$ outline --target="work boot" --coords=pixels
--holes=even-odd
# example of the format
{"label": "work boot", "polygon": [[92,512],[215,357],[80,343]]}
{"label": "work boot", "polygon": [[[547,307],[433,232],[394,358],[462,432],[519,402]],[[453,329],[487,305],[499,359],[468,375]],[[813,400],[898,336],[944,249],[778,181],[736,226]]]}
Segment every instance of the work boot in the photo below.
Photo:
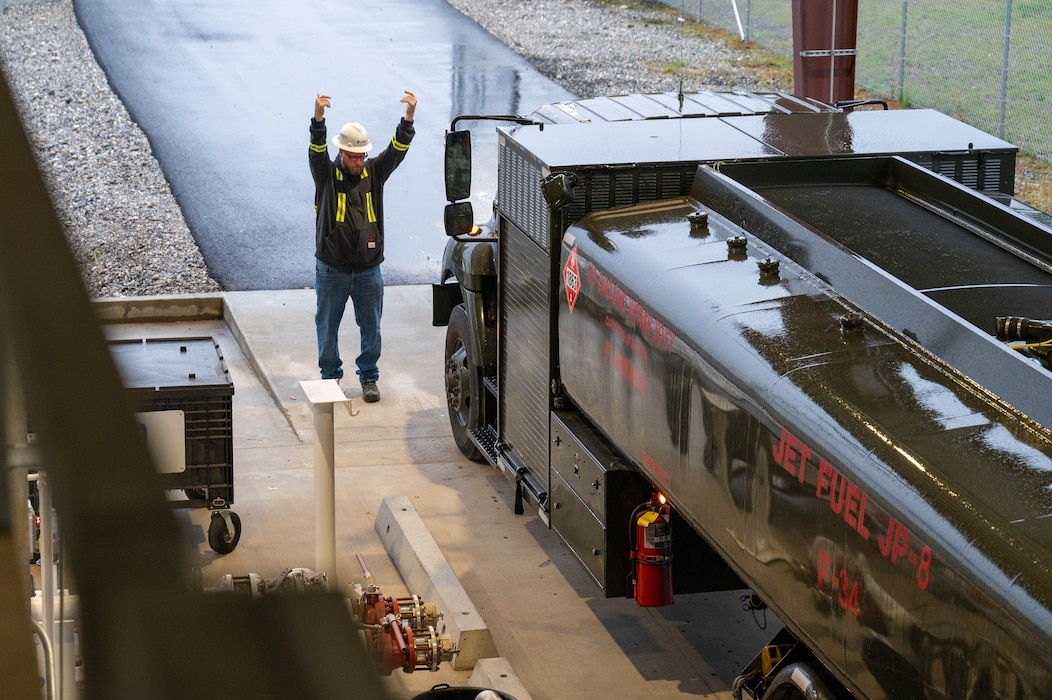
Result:
{"label": "work boot", "polygon": [[362,386],[363,397],[365,402],[373,403],[380,401],[380,393],[376,382],[365,382]]}

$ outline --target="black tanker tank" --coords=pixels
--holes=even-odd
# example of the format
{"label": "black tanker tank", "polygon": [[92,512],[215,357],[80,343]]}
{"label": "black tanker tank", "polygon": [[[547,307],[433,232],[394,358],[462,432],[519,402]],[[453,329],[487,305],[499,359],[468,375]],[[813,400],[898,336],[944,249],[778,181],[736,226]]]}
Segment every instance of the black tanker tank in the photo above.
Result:
{"label": "black tanker tank", "polygon": [[[741,232],[695,200],[688,198],[587,215],[564,234],[558,338],[560,377],[567,396],[669,496],[675,506],[799,636],[864,697],[923,697],[924,688],[1052,688],[1051,666],[1032,652],[1052,643],[1052,531],[1040,524],[1052,505],[1047,482],[1052,471],[1052,444],[1046,432],[1012,412],[944,364],[878,325],[775,250],[755,240],[735,240]],[[702,235],[689,218],[700,210],[709,216]]]}

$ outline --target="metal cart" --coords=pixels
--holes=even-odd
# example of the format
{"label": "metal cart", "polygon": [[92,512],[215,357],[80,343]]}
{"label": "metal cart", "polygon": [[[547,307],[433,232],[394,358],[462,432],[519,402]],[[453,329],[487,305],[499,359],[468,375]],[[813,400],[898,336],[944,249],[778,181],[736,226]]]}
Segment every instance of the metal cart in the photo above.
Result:
{"label": "metal cart", "polygon": [[208,531],[208,543],[220,555],[232,552],[240,539],[241,529],[240,517],[230,509],[234,501],[232,427],[232,399],[234,388],[219,345],[210,337],[150,338],[110,341],[111,352],[125,387],[129,392],[139,423],[165,487],[170,490],[181,490],[188,499],[172,501],[176,507],[207,507],[212,513]]}

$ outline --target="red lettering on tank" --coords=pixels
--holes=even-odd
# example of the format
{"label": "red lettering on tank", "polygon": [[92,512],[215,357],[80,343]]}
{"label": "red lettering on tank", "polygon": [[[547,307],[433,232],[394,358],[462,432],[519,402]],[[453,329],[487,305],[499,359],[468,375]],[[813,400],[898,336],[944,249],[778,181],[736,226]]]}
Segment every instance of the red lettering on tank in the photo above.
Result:
{"label": "red lettering on tank", "polygon": [[828,499],[832,511],[843,518],[845,522],[861,536],[868,541],[869,535],[869,530],[864,521],[865,507],[869,497],[855,484],[841,474],[830,463],[820,458],[816,483],[816,497],[820,499]]}
{"label": "red lettering on tank", "polygon": [[910,536],[909,530],[901,523],[897,521],[893,517],[889,519],[889,527],[887,533],[881,536],[880,545],[880,550],[883,556],[888,557],[893,565],[896,563],[909,552]]}
{"label": "red lettering on tank", "polygon": [[643,449],[641,452],[642,463],[645,469],[662,485],[668,489],[671,485],[671,481],[670,476],[667,472],[661,465],[647,450]]}
{"label": "red lettering on tank", "polygon": [[858,508],[857,515],[855,519],[856,523],[856,530],[861,537],[868,541],[870,536],[870,532],[868,528],[865,524],[865,515],[868,498],[867,494],[859,489],[860,496],[858,504]]}
{"label": "red lettering on tank", "polygon": [[[864,504],[865,497],[860,488],[852,482],[847,482],[846,493],[843,503],[843,517],[845,522],[862,535],[862,529],[865,529],[863,517],[864,515]],[[868,530],[867,529],[863,537],[868,537]]]}
{"label": "red lettering on tank", "polygon": [[832,583],[832,557],[825,549],[819,549],[817,553],[817,584],[820,589],[826,583]]}
{"label": "red lettering on tank", "polygon": [[774,448],[773,455],[775,462],[779,464],[791,475],[796,477],[800,483],[804,483],[806,465],[812,453],[811,449],[805,445],[794,435],[783,428],[780,443]]}
{"label": "red lettering on tank", "polygon": [[652,312],[628,294],[594,265],[588,265],[586,278],[588,286],[609,303],[618,314],[624,318],[626,325],[635,328],[642,339],[651,345],[667,352],[671,352],[675,337],[675,333],[654,316]]}
{"label": "red lettering on tank", "polygon": [[649,352],[646,346],[635,336],[630,333],[615,319],[608,314],[605,318],[605,326],[614,333],[620,341],[626,345],[630,350],[638,356],[639,361],[646,363],[649,356]]}
{"label": "red lettering on tank", "polygon": [[848,571],[847,567],[843,566],[838,571],[835,567],[833,555],[821,547],[817,552],[817,588],[824,589],[827,583],[832,592],[832,600],[836,601],[843,610],[851,612],[857,621],[860,611],[860,606],[864,597],[861,590],[861,577]]}
{"label": "red lettering on tank", "polygon": [[886,532],[880,536],[878,541],[880,553],[894,565],[902,562],[915,570],[916,584],[922,590],[926,590],[930,581],[932,561],[933,557],[931,549],[928,545],[923,545],[916,551],[911,547],[917,538],[911,536],[909,529],[890,515]]}
{"label": "red lettering on tank", "polygon": [[[844,478],[834,469],[830,491],[830,505],[834,514],[840,515],[843,510],[846,487],[849,482]],[[840,487],[838,493],[837,486],[837,481],[839,481]]]}
{"label": "red lettering on tank", "polygon": [[[818,457],[815,472],[815,498],[828,503],[831,512],[837,516],[865,542],[870,542],[870,530],[866,523],[869,496],[862,488],[825,459]],[[878,536],[877,547],[880,555],[894,565],[911,569],[917,586],[921,590],[927,590],[931,579],[934,556],[930,546],[924,544],[902,523],[888,514],[886,531]],[[838,600],[843,608],[852,611],[857,618],[860,598],[860,579],[845,568],[838,569],[831,554],[819,548],[817,558],[817,586],[821,589],[829,586],[838,592]],[[805,468],[814,454],[810,447],[784,427],[779,439],[772,449],[772,457],[784,470],[804,483]],[[885,513],[878,503],[873,520],[879,521]]]}
{"label": "red lettering on tank", "polygon": [[618,349],[613,347],[610,341],[605,342],[605,355],[611,367],[630,383],[632,387],[642,395],[646,396],[646,373],[628,357]]}
{"label": "red lettering on tank", "polygon": [[819,463],[818,474],[816,481],[816,497],[822,500],[825,492],[830,490],[832,474],[835,471],[831,465],[822,458]]}

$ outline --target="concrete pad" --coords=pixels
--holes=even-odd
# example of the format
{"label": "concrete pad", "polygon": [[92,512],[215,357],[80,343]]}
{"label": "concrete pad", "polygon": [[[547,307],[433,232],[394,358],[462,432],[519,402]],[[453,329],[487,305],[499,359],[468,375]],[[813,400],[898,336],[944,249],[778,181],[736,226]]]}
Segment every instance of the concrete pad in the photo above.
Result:
{"label": "concrete pad", "polygon": [[509,660],[503,657],[481,659],[477,662],[469,680],[471,686],[493,689],[512,696],[517,700],[533,700],[531,696],[512,669]]}
{"label": "concrete pad", "polygon": [[427,602],[433,603],[442,615],[438,630],[441,635],[449,634],[459,651],[454,660],[454,670],[472,669],[479,659],[497,656],[496,646],[488,628],[411,502],[407,497],[389,497],[384,499],[376,518],[376,528],[404,582],[412,592]]}
{"label": "concrete pad", "polygon": [[[225,294],[225,319],[247,361],[301,440],[311,440],[313,420],[309,406],[301,400],[299,381],[320,378],[317,365],[316,332],[314,324],[315,294],[312,289],[277,292],[229,292]],[[355,327],[351,316],[342,330]],[[346,342],[341,331],[341,347],[349,347]]]}
{"label": "concrete pad", "polygon": [[[245,356],[301,440],[310,441],[313,433],[311,410],[303,402],[298,382],[319,378],[314,320],[316,295],[313,289],[224,293],[225,319]],[[441,367],[445,329],[431,326],[429,287],[386,287],[383,323],[384,353],[379,361],[381,402],[364,407],[363,418],[371,414],[376,422],[395,425],[404,414],[424,407],[433,408],[439,413],[438,425],[447,425]],[[349,398],[361,398],[354,363],[359,343],[358,329],[349,309],[340,328],[339,343],[345,374],[341,386]],[[362,407],[363,402],[355,401],[355,408]]]}
{"label": "concrete pad", "polygon": [[[729,700],[734,676],[777,631],[777,620],[743,610],[736,592],[679,596],[669,608],[640,608],[631,600],[604,598],[560,539],[533,513],[513,515],[514,486],[499,470],[466,460],[452,442],[444,396],[442,353],[445,329],[431,327],[429,287],[388,288],[384,319],[384,355],[381,359],[381,403],[353,402],[358,417],[335,411],[336,567],[343,582],[362,580],[355,554],[362,554],[383,594],[399,597],[422,592],[405,585],[375,527],[384,498],[408,497],[486,625],[497,648],[535,700],[578,698],[696,698],[700,700]],[[224,556],[211,551],[205,538],[210,516],[206,509],[176,509],[177,520],[186,528],[186,567],[200,567],[205,586],[216,586],[222,576],[255,573],[271,581],[287,567],[316,568],[314,545],[315,524],[313,420],[298,383],[318,378],[313,320],[314,290],[224,293],[224,318],[200,321],[200,311],[214,302],[176,299],[170,308],[152,299],[131,299],[127,311],[113,310],[107,337],[216,337],[233,380],[235,503],[244,528],[237,549]],[[390,700],[408,700],[438,684],[482,687],[468,680],[473,672],[445,664],[436,672],[395,673],[381,678]],[[358,343],[353,321],[341,328],[341,347],[350,355]],[[149,306],[158,322],[128,321]],[[358,398],[354,381],[345,394]]]}

